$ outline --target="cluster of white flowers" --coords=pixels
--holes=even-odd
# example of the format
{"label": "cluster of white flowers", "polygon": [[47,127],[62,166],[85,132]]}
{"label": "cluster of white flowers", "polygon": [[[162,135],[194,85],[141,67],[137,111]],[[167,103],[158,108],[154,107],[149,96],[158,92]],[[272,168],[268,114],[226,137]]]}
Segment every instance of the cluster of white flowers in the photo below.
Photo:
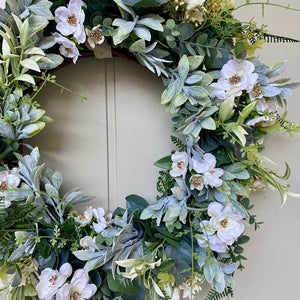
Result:
{"label": "cluster of white flowers", "polygon": [[113,220],[112,219],[112,213],[109,213],[105,214],[105,210],[104,209],[100,207],[96,208],[89,207],[84,211],[83,215],[80,215],[74,218],[76,222],[80,223],[80,227],[82,227],[86,226],[90,224],[93,218],[96,218],[96,222],[93,222],[92,226],[96,233],[102,232],[108,225],[112,224]]}
{"label": "cluster of white flowers", "polygon": [[[191,176],[190,181],[190,189],[192,190],[196,189],[200,191],[205,187],[218,187],[222,185],[222,181],[220,178],[224,172],[221,168],[216,168],[216,159],[214,155],[209,153],[203,154],[203,160],[201,161],[194,157],[192,157],[190,169],[194,170],[196,173]],[[182,176],[184,178],[185,178],[189,162],[189,158],[187,152],[177,152],[172,155],[172,171],[171,169],[170,174],[173,178]]]}
{"label": "cluster of white flowers", "polygon": [[60,44],[60,52],[64,57],[72,58],[75,64],[80,54],[75,42],[67,37],[71,36],[76,39],[78,44],[84,43],[86,40],[86,34],[88,37],[88,43],[93,49],[98,44],[104,43],[104,36],[103,36],[99,26],[94,27],[92,30],[84,27],[85,14],[83,9],[81,8],[87,5],[81,0],[71,0],[66,7],[61,6],[56,9],[55,14],[55,22],[57,23],[56,28],[60,33],[55,33],[54,35],[56,43]]}
{"label": "cluster of white flowers", "polygon": [[3,197],[3,193],[2,191],[18,187],[21,181],[19,176],[17,175],[19,170],[17,169],[19,168],[14,168],[11,170],[5,170],[0,172],[0,201],[1,207],[3,204],[5,208],[8,208],[11,204],[11,202]]}
{"label": "cluster of white flowers", "polygon": [[200,222],[200,226],[202,229],[202,234],[198,235],[197,241],[200,247],[205,248],[210,247],[214,251],[221,253],[225,253],[227,249],[227,245],[232,245],[237,238],[244,232],[245,226],[243,222],[243,217],[236,213],[231,203],[225,206],[217,202],[211,202],[208,207],[208,215],[211,217],[209,221],[204,221]]}
{"label": "cluster of white flowers", "polygon": [[72,266],[68,263],[66,263],[61,266],[59,270],[55,270],[48,268],[44,269],[41,273],[39,277],[39,282],[36,287],[38,294],[39,299],[44,300],[56,299],[57,300],[89,299],[96,293],[97,289],[96,285],[92,284],[87,284],[90,280],[87,272],[83,269],[79,269],[75,271],[70,283],[66,283],[66,280],[71,276],[72,272]]}
{"label": "cluster of white flowers", "polygon": [[[261,87],[258,83],[258,74],[254,73],[255,69],[255,65],[251,62],[247,60],[229,60],[222,68],[220,72],[221,76],[218,80],[210,85],[216,89],[209,96],[214,99],[217,104],[227,99],[232,96],[236,97],[241,96],[243,91],[246,91],[249,95],[251,101],[259,100],[259,101],[256,107],[258,111],[262,112],[265,111],[274,112],[275,108],[273,102],[264,98]],[[273,125],[276,121],[266,116],[259,116],[247,122],[247,125],[252,126],[256,126],[265,127]]]}
{"label": "cluster of white flowers", "polygon": [[179,285],[174,288],[172,293],[171,300],[189,299],[193,299],[193,297],[197,295],[202,290],[201,285],[202,281],[199,277],[195,276],[195,277],[186,279]]}

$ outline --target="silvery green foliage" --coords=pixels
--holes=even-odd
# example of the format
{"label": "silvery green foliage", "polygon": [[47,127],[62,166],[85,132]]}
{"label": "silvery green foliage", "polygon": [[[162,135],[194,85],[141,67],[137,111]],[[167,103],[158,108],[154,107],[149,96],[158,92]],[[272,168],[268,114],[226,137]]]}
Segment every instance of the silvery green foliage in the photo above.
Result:
{"label": "silvery green foliage", "polygon": [[1,114],[6,117],[5,119],[10,121],[8,122],[0,119],[0,135],[15,141],[22,139],[30,138],[38,133],[44,128],[45,124],[52,120],[45,115],[45,110],[37,108],[33,105],[28,104],[23,96],[22,90],[16,90],[14,94],[10,94],[7,98],[6,105],[2,109]]}
{"label": "silvery green foliage", "polygon": [[[232,275],[236,269],[236,265],[233,263],[229,265],[224,265],[219,261],[211,254],[208,255],[206,251],[202,247],[197,247],[197,251],[199,255],[197,262],[204,275],[205,279],[219,292],[223,292],[226,286],[231,286],[233,283],[233,279]],[[228,254],[222,254],[222,258],[228,258],[231,256]]]}
{"label": "silvery green foliage", "polygon": [[[17,153],[16,155],[19,161],[19,176],[23,182],[19,188],[4,191],[5,197],[10,201],[15,201],[27,203],[38,207],[39,212],[43,213],[42,217],[44,222],[48,223],[52,222],[63,222],[66,208],[75,204],[91,200],[91,197],[84,196],[82,192],[78,188],[72,189],[65,194],[61,199],[59,190],[63,181],[63,177],[61,173],[57,171],[53,171],[40,162],[40,155],[37,147],[30,154],[23,156]],[[50,211],[54,210],[55,214]]]}
{"label": "silvery green foliage", "polygon": [[167,227],[172,225],[176,222],[178,218],[182,223],[186,223],[187,211],[187,206],[185,200],[179,200],[173,195],[160,199],[160,200],[144,209],[140,217],[142,220],[151,219],[156,219],[156,226],[160,226],[161,221],[164,221]]}
{"label": "silvery green foliage", "polygon": [[[121,12],[123,18],[118,18],[113,21],[112,25],[118,27],[114,36],[113,37],[113,41],[116,46],[122,43],[126,39],[128,38],[131,32],[134,32],[138,37],[147,41],[151,41],[151,34],[150,29],[156,31],[163,32],[163,26],[160,24],[165,20],[158,15],[150,14],[151,15],[146,15],[141,18],[134,13],[133,9],[129,6],[125,5],[121,0],[113,0],[118,6]],[[133,20],[128,22],[127,18],[130,15]]]}
{"label": "silvery green foliage", "polygon": [[289,83],[290,79],[285,78],[273,81],[270,81],[271,79],[280,75],[286,69],[288,61],[279,62],[271,67],[267,66],[261,61],[254,61],[253,63],[255,66],[255,72],[259,74],[258,78],[258,82],[261,87],[262,95],[271,99],[277,107],[279,106],[283,106],[282,100],[284,100],[293,95],[291,90],[299,86],[300,84],[299,82],[290,82]]}
{"label": "silvery green foliage", "polygon": [[210,92],[214,89],[208,85],[213,81],[213,77],[204,72],[197,70],[201,64],[204,58],[203,56],[193,56],[187,57],[185,54],[180,60],[177,67],[174,71],[170,80],[167,88],[162,94],[161,103],[165,105],[167,111],[171,114],[176,114],[183,105],[188,101],[189,101],[192,106],[202,105],[200,106],[207,106],[212,105],[209,96]]}
{"label": "silvery green foliage", "polygon": [[36,241],[35,236],[36,238],[36,233],[34,232],[20,231],[16,231],[15,233],[16,241],[21,244],[17,249],[13,251],[8,260],[8,262],[12,262],[17,260],[23,257],[26,257],[32,254],[35,248]]}
{"label": "silvery green foliage", "polygon": [[160,58],[155,56],[151,53],[155,48],[157,46],[157,42],[154,43],[147,47],[144,39],[141,39],[132,44],[129,50],[134,54],[138,62],[142,65],[146,66],[151,72],[156,73],[160,77],[162,73],[163,74],[167,77],[169,77],[169,74],[166,69],[165,63],[171,63],[171,61]]}
{"label": "silvery green foliage", "polygon": [[207,107],[200,107],[198,111],[192,114],[184,120],[184,124],[180,126],[177,130],[178,131],[183,133],[181,134],[188,136],[192,136],[195,140],[199,140],[199,135],[202,129],[212,130],[216,130],[216,125],[214,120],[211,116],[219,109],[215,106],[211,106]]}
{"label": "silvery green foliage", "polygon": [[[117,270],[119,273],[119,268],[116,263],[116,261],[129,259],[130,258],[138,258],[143,256],[143,241],[138,239],[138,232],[133,226],[131,222],[127,223],[127,212],[125,212],[122,218],[118,219],[122,222],[116,223],[117,217],[114,221],[114,227],[106,229],[101,233],[103,237],[113,237],[113,243],[111,247],[107,247],[100,244],[96,242],[90,242],[92,247],[96,251],[86,250],[79,250],[72,253],[79,259],[86,262],[85,267],[84,267],[87,272],[103,266],[104,270],[112,270],[113,276]],[[121,225],[122,227],[118,226]]]}

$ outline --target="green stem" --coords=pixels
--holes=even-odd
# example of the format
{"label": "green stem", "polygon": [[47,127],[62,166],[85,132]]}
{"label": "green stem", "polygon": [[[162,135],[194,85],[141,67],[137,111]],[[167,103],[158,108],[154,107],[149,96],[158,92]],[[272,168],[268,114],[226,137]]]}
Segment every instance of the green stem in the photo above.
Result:
{"label": "green stem", "polygon": [[266,5],[282,8],[289,10],[296,11],[300,11],[300,9],[290,7],[290,4],[287,6],[279,4],[266,2],[249,2],[244,4],[243,4],[235,8],[234,10],[237,10],[243,7],[245,7],[251,5],[262,5],[262,6]]}

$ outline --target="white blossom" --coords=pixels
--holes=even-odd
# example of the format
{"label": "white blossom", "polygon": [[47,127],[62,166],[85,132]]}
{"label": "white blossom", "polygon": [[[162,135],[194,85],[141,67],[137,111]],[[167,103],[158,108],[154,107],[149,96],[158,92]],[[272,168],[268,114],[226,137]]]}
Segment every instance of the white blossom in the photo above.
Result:
{"label": "white blossom", "polygon": [[57,24],[56,29],[64,36],[68,36],[72,34],[77,40],[79,44],[85,42],[86,37],[83,24],[85,19],[85,15],[82,6],[85,4],[80,0],[71,0],[67,7],[61,6],[56,9],[55,14],[55,21]]}
{"label": "white blossom", "polygon": [[271,126],[275,124],[276,120],[271,118],[267,116],[259,116],[261,117],[257,117],[247,122],[246,125],[251,126],[267,127]]}
{"label": "white blossom", "polygon": [[93,225],[94,230],[98,233],[103,231],[112,221],[112,213],[109,213],[105,214],[105,212],[103,208],[99,207],[96,209],[94,208],[92,209],[93,215],[97,220],[97,222],[94,222]]}
{"label": "white blossom", "polygon": [[247,60],[243,60],[239,62],[235,60],[230,60],[222,67],[221,72],[221,76],[218,80],[210,85],[216,89],[210,94],[210,98],[217,98],[223,100],[225,100],[231,96],[241,96],[243,90],[249,91],[253,89],[256,83],[258,78],[258,74],[254,73],[255,67],[253,63]]}
{"label": "white blossom", "polygon": [[188,161],[188,156],[186,152],[180,152],[176,151],[171,157],[172,161],[173,161],[172,166],[172,170],[170,171],[170,175],[173,177],[177,177],[181,176],[185,177],[187,171]]}
{"label": "white blossom", "polygon": [[95,249],[92,245],[94,244],[95,240],[95,238],[93,238],[90,236],[86,236],[80,239],[80,246],[87,250],[93,251],[94,253]]}
{"label": "white blossom", "polygon": [[59,270],[55,270],[48,268],[44,269],[39,277],[39,282],[36,287],[39,299],[43,300],[47,300],[54,299],[54,297],[60,287],[64,284],[67,279],[72,273],[72,268],[70,264],[68,263],[64,263]]}
{"label": "white blossom", "polygon": [[211,225],[209,221],[205,220],[199,223],[200,227],[203,233],[198,235],[197,238],[197,242],[200,247],[205,248],[210,247],[210,249],[219,253],[225,253],[227,249],[227,247],[226,243],[222,242],[216,234],[216,229],[212,226]]}
{"label": "white blossom", "polygon": [[97,44],[102,44],[105,40],[105,38],[100,28],[100,25],[94,26],[91,30],[87,28],[85,28],[85,31],[88,37],[87,41],[91,48],[95,48]]}
{"label": "white blossom", "polygon": [[60,44],[59,50],[62,55],[68,58],[72,58],[73,59],[73,63],[75,64],[80,54],[78,49],[75,43],[72,41],[61,35],[57,33],[54,33],[55,41],[56,43]]}
{"label": "white blossom", "polygon": [[235,211],[231,203],[225,206],[221,204],[216,202],[211,202],[208,207],[208,214],[211,218],[209,222],[211,226],[212,226],[216,229],[217,235],[220,240],[228,245],[232,245],[235,240],[243,233],[245,227],[242,221],[243,217],[235,213]]}
{"label": "white blossom", "polygon": [[222,181],[219,177],[223,175],[224,171],[220,168],[215,168],[216,164],[216,160],[215,156],[209,153],[205,153],[203,157],[203,162],[199,162],[198,160],[193,157],[192,159],[193,165],[193,169],[199,174],[203,174],[203,183],[206,188],[208,186],[213,187],[218,187],[222,185]]}
{"label": "white blossom", "polygon": [[[18,187],[20,183],[20,179],[18,175],[17,174],[19,170],[17,169],[19,168],[14,168],[11,170],[5,170],[0,172],[0,197],[4,195],[3,194],[2,191]],[[4,207],[7,208],[11,205],[11,202],[9,200],[5,199],[1,200],[0,201],[1,205],[5,204],[4,205]]]}
{"label": "white blossom", "polygon": [[71,280],[70,285],[69,283],[65,283],[58,291],[56,295],[56,300],[76,300],[74,299],[80,300],[89,299],[96,293],[97,289],[96,285],[94,284],[88,284],[89,280],[89,277],[87,273],[84,269],[80,269],[76,270]]}
{"label": "white blossom", "polygon": [[92,221],[93,215],[93,211],[91,207],[89,207],[84,211],[83,215],[79,215],[79,216],[74,218],[75,221],[79,223],[80,223],[80,227],[83,227],[87,225]]}

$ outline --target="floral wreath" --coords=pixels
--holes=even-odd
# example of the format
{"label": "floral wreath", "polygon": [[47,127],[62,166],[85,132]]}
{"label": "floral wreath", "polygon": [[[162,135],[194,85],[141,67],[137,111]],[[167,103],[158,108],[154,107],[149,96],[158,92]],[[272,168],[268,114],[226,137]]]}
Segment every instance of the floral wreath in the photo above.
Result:
{"label": "floral wreath", "polygon": [[[1,288],[8,288],[12,299],[140,299],[173,299],[192,298],[199,292],[204,281],[210,283],[212,288],[206,299],[211,300],[233,295],[233,275],[237,269],[243,269],[243,245],[250,240],[244,229],[251,224],[257,229],[260,224],[251,213],[250,191],[274,187],[279,191],[284,205],[287,195],[299,196],[288,191],[289,185],[284,182],[291,173],[287,164],[285,174],[281,175],[263,165],[269,159],[262,154],[265,138],[278,131],[292,134],[299,131],[299,126],[286,120],[286,100],[298,84],[285,79],[273,79],[285,70],[287,63],[281,62],[270,67],[253,57],[255,49],[260,48],[265,40],[297,41],[267,33],[264,28],[258,28],[254,21],[244,23],[234,18],[232,12],[236,9],[234,0],[119,0],[59,1],[37,0],[18,1],[8,0],[5,9],[0,10],[0,32],[2,49],[0,55],[0,115],[0,190],[0,270]],[[80,215],[73,205],[92,199],[75,187],[61,196],[62,174],[47,167],[42,163],[38,149],[31,147],[23,141],[40,132],[51,119],[35,101],[35,97],[48,82],[72,93],[57,83],[52,71],[71,61],[76,62],[79,56],[95,55],[100,58],[109,57],[112,53],[131,58],[162,78],[166,88],[161,97],[161,102],[173,117],[173,131],[179,135],[170,137],[178,150],[154,163],[161,169],[157,184],[158,195],[156,203],[150,204],[137,195],[128,195],[126,209],[118,208],[112,213],[105,213],[104,209],[89,207]],[[23,155],[23,147],[31,149],[30,155]],[[239,7],[253,4],[248,1]],[[267,1],[264,5],[275,5]]]}

